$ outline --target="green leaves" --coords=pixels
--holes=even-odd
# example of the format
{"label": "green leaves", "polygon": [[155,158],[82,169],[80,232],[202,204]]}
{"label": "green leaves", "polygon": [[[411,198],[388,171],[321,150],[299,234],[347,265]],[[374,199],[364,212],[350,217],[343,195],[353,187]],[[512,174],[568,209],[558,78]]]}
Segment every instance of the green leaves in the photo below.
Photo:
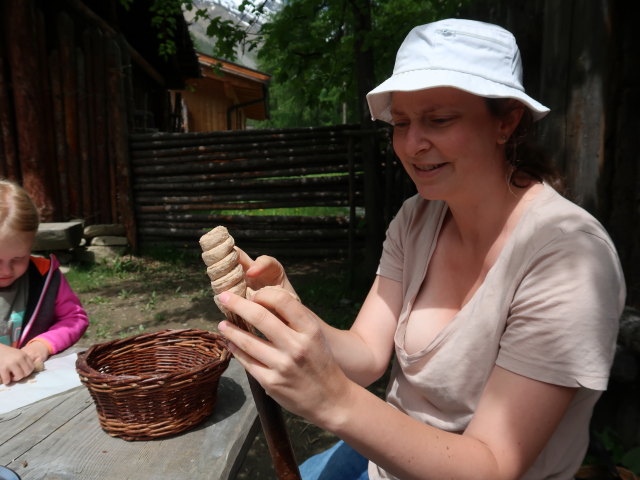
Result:
{"label": "green leaves", "polygon": [[[243,0],[238,7],[248,24],[211,16],[210,11],[192,0],[153,0],[151,6],[152,20],[159,42],[159,54],[166,59],[175,53],[176,18],[184,10],[195,11],[195,20],[206,20],[207,24],[206,35],[216,39],[212,55],[231,61],[236,61],[238,48],[250,51],[258,48],[259,69],[272,75],[270,89],[272,121],[259,125],[279,127],[359,122],[364,93],[358,90],[357,80],[367,78],[375,77],[371,83],[375,85],[391,73],[397,49],[408,32],[414,26],[456,14],[469,0],[288,0],[275,15],[267,17],[266,0]],[[127,8],[136,0],[119,0]],[[256,34],[257,22],[265,22]]]}
{"label": "green leaves", "polygon": [[[359,122],[358,103],[363,101],[363,92],[358,92],[356,81],[359,68],[367,68],[361,74],[366,76],[368,67],[358,60],[357,39],[361,44],[361,51],[372,51],[374,77],[375,85],[391,73],[397,49],[410,29],[417,25],[455,14],[464,2],[443,0],[315,0],[290,0],[262,29],[263,44],[258,55],[260,69],[273,75],[270,91],[272,100],[272,126],[280,127],[311,124],[354,123]],[[371,9],[371,29],[363,29],[360,20]]]}

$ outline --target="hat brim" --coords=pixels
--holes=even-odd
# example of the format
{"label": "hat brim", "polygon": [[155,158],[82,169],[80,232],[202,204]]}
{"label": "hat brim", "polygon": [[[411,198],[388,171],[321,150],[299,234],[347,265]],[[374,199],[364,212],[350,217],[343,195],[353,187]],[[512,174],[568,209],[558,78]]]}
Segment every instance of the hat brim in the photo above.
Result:
{"label": "hat brim", "polygon": [[391,123],[392,119],[390,111],[392,91],[416,91],[441,87],[449,87],[459,89],[475,95],[491,98],[513,98],[520,101],[531,110],[535,121],[544,117],[551,110],[530,97],[519,89],[478,76],[456,71],[431,69],[422,69],[396,73],[367,94],[367,100],[372,118]]}

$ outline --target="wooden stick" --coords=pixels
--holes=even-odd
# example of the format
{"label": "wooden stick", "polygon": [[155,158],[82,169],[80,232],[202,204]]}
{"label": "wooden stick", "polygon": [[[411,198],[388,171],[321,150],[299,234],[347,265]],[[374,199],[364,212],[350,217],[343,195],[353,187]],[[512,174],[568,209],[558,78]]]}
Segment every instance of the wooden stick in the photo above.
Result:
{"label": "wooden stick", "polygon": [[[252,394],[271,456],[276,475],[279,480],[297,480],[301,479],[291,444],[288,437],[280,406],[270,397],[259,383],[252,376],[247,373]],[[199,242],[203,252],[202,258],[207,266],[207,273],[211,281],[212,289],[216,295],[226,291],[231,291],[242,296],[246,296],[246,282],[242,268],[238,262],[238,255],[234,248],[235,243],[225,227],[219,226],[202,236]],[[242,318],[224,308],[215,301],[228,320],[242,329],[253,334],[259,334],[256,330],[245,322]]]}
{"label": "wooden stick", "polygon": [[[273,398],[269,396],[259,382],[247,372],[247,376],[258,414],[272,460],[277,480],[301,480],[297,463],[287,431],[281,407]],[[230,314],[228,319],[246,331],[252,331],[253,329],[248,328],[245,322],[234,314]]]}

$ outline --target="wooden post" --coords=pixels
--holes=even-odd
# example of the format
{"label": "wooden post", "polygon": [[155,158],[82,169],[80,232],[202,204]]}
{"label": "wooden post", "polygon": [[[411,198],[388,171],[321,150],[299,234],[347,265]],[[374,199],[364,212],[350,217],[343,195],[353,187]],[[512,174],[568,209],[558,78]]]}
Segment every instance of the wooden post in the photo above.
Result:
{"label": "wooden post", "polygon": [[64,110],[59,50],[54,49],[49,56],[50,71],[50,77],[49,81],[51,88],[53,124],[54,148],[56,156],[57,174],[60,188],[59,197],[60,198],[59,211],[63,218],[68,218],[69,210],[69,200],[68,191],[69,189],[67,157],[67,147],[65,131]]}
{"label": "wooden post", "polygon": [[13,92],[17,145],[22,173],[23,186],[28,191],[41,214],[43,220],[48,220],[52,218],[54,210],[51,200],[52,196],[46,181],[47,173],[43,168],[50,152],[46,141],[42,141],[44,135],[47,131],[45,127],[45,102],[43,98],[43,88],[38,52],[38,45],[33,38],[39,38],[36,28],[41,23],[37,21],[32,0],[5,0],[6,18],[11,20],[5,22],[7,38],[12,40],[7,45],[9,63]]}
{"label": "wooden post", "polygon": [[89,114],[89,107],[87,81],[87,65],[84,52],[81,48],[76,47],[76,62],[78,94],[77,96],[78,108],[78,155],[80,183],[83,187],[80,202],[80,216],[84,219],[92,217],[91,200],[92,193],[88,188],[91,184],[92,160],[90,155],[89,134],[92,118]]}
{"label": "wooden post", "polygon": [[131,171],[129,159],[128,128],[128,118],[125,104],[126,96],[125,81],[122,66],[122,58],[119,43],[113,38],[108,43],[108,64],[107,91],[111,101],[109,105],[109,122],[111,134],[110,143],[115,173],[114,178],[114,190],[115,204],[113,221],[124,224],[129,244],[133,249],[137,251],[137,239],[131,180]]}
{"label": "wooden post", "polygon": [[5,75],[6,58],[3,54],[4,50],[4,39],[0,37],[0,147],[0,175],[19,182],[21,181],[21,173],[17,162],[17,158],[11,108],[8,101],[9,97],[9,91],[8,80]]}
{"label": "wooden post", "polygon": [[93,132],[93,163],[96,167],[93,177],[95,222],[100,223],[111,223],[110,210],[110,186],[108,164],[110,160],[107,153],[108,147],[107,94],[105,82],[106,77],[105,60],[106,51],[105,46],[106,38],[98,28],[92,28],[90,34],[92,49],[90,56],[92,63],[91,67],[92,89],[93,93],[92,98],[94,127]]}
{"label": "wooden post", "polygon": [[68,200],[68,209],[65,213],[65,217],[79,217],[81,211],[82,185],[80,181],[78,141],[78,111],[77,104],[78,92],[74,40],[74,24],[68,14],[61,12],[57,14],[56,24],[58,37],[60,57],[60,72],[62,100],[64,112],[64,134],[66,150],[66,170],[60,174],[65,177],[67,185],[61,189]]}

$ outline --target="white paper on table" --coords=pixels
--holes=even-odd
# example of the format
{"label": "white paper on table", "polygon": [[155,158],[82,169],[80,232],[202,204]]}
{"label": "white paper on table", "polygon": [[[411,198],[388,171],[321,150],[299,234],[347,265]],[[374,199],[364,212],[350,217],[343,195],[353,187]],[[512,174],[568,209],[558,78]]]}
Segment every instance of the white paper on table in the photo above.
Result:
{"label": "white paper on table", "polygon": [[28,405],[42,399],[65,391],[81,385],[80,379],[75,367],[77,352],[65,356],[48,359],[45,363],[45,369],[22,380],[8,385],[0,385],[0,414]]}

